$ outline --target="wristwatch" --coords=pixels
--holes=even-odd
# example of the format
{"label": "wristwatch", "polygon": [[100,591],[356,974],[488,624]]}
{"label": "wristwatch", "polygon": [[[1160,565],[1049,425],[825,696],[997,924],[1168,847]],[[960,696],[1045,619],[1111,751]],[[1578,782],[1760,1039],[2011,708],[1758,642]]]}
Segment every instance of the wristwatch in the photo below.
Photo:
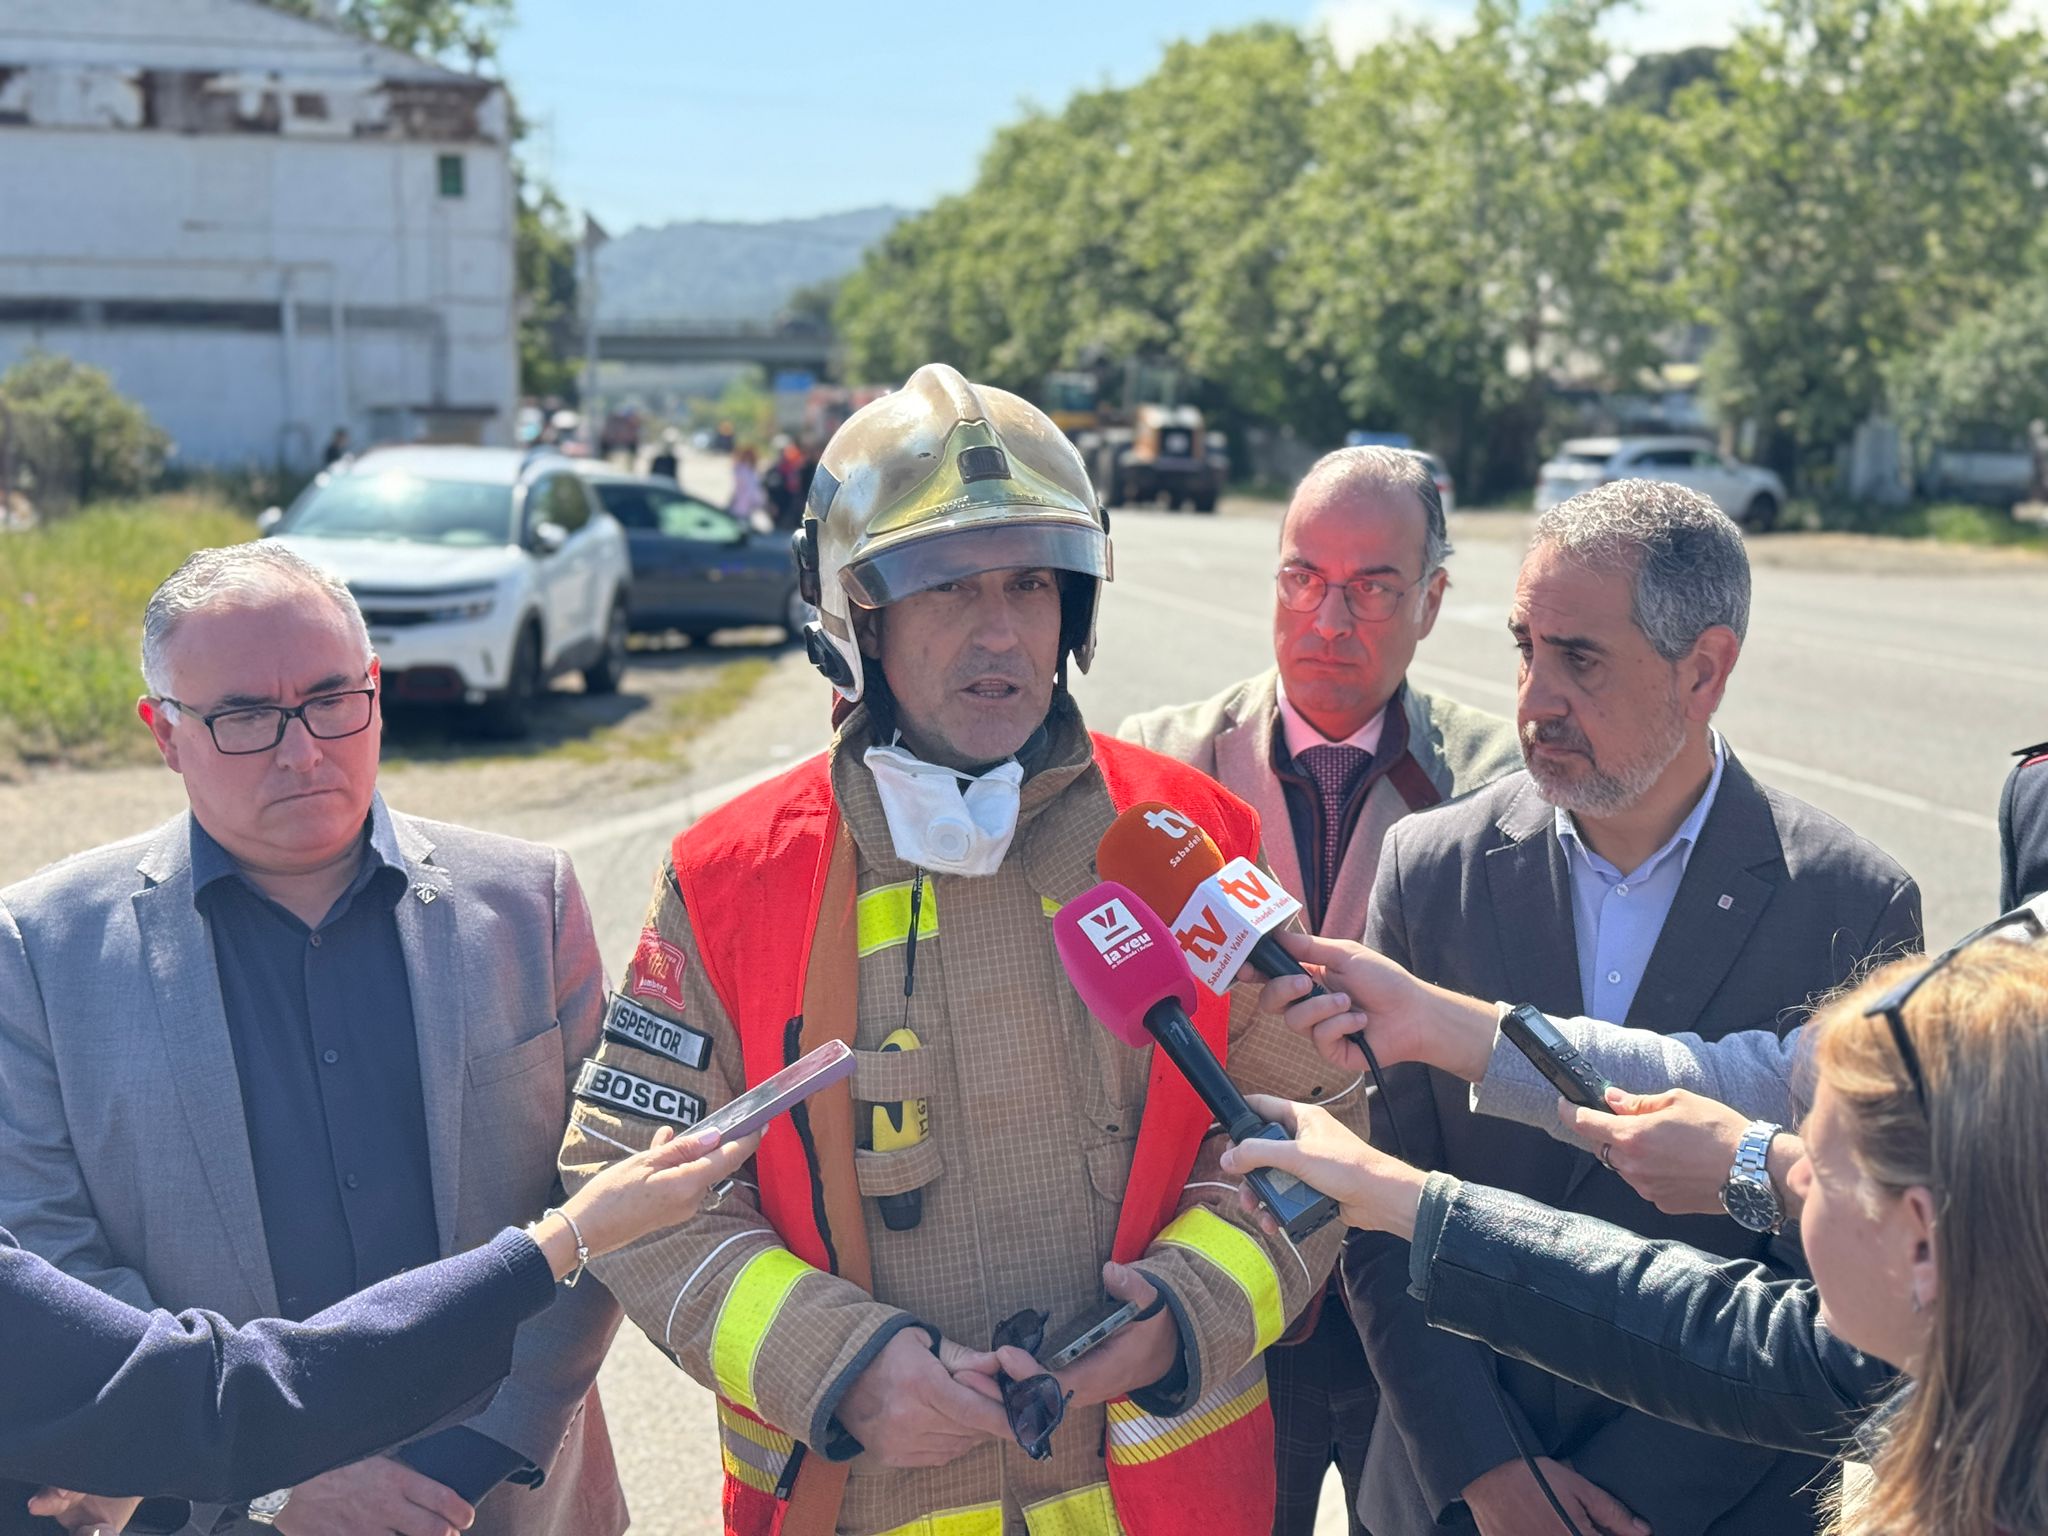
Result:
{"label": "wristwatch", "polygon": [[250,1500],[245,1510],[246,1518],[254,1523],[269,1526],[274,1525],[277,1516],[284,1511],[292,1495],[292,1489],[286,1488],[259,1496]]}
{"label": "wristwatch", "polygon": [[1779,1125],[1760,1120],[1749,1124],[1741,1137],[1730,1174],[1719,1194],[1726,1213],[1744,1228],[1761,1233],[1776,1233],[1784,1222],[1784,1207],[1769,1176],[1767,1159],[1772,1140],[1783,1130]]}

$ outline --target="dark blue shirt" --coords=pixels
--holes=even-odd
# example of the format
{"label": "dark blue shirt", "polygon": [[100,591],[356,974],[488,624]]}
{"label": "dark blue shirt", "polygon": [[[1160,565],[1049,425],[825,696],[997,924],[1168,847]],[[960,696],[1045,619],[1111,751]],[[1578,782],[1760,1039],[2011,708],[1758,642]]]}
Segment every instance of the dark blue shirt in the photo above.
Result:
{"label": "dark blue shirt", "polygon": [[[382,796],[373,798],[360,866],[348,887],[314,928],[261,893],[194,818],[190,842],[195,903],[209,924],[281,1316],[301,1320],[369,1285],[440,1257],[415,1019],[394,909],[411,882]],[[520,1456],[474,1432],[457,1428],[408,1448],[406,1459],[472,1501],[521,1462]]]}

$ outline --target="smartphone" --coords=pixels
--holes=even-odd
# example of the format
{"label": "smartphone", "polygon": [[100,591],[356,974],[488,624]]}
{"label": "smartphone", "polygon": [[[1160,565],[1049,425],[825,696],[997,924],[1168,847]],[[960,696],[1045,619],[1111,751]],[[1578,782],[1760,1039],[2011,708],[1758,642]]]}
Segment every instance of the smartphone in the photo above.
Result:
{"label": "smartphone", "polygon": [[1613,1085],[1592,1067],[1540,1010],[1525,1004],[1510,1011],[1501,1021],[1500,1031],[1545,1077],[1567,1101],[1581,1107],[1607,1111],[1606,1092]]}
{"label": "smartphone", "polygon": [[682,1134],[695,1135],[712,1128],[720,1132],[722,1141],[737,1140],[760,1129],[810,1095],[850,1076],[855,1066],[853,1051],[845,1042],[830,1040],[735,1098]]}
{"label": "smartphone", "polygon": [[1064,1338],[1042,1362],[1051,1370],[1063,1370],[1134,1320],[1141,1309],[1136,1302],[1122,1302],[1112,1299],[1089,1313],[1085,1313],[1063,1332]]}

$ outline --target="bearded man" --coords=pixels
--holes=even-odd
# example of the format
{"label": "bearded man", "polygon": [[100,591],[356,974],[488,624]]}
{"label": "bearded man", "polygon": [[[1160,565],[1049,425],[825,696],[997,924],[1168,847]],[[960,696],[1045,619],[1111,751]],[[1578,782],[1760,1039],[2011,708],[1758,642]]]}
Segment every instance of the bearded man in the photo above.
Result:
{"label": "bearded man", "polygon": [[[1896,862],[1828,815],[1754,779],[1711,725],[1741,652],[1750,606],[1750,570],[1739,530],[1708,499],[1668,483],[1624,480],[1578,495],[1540,517],[1519,575],[1508,628],[1520,655],[1517,719],[1526,767],[1462,800],[1394,824],[1384,844],[1369,911],[1366,942],[1424,979],[1470,995],[1713,1039],[1746,1028],[1787,1030],[1875,954],[1920,943],[1919,892]],[[1378,1536],[1420,1536],[1447,1528],[1498,1536],[1557,1531],[1555,1516],[1517,1438],[1581,1530],[1630,1530],[1632,1514],[1661,1536],[1810,1532],[1819,1463],[1676,1428],[1427,1326],[1409,1289],[1408,1244],[1359,1232],[1343,1260],[1348,1297],[1383,1397],[1359,1498],[1364,1525]],[[1387,1103],[1412,1161],[1728,1255],[1799,1262],[1789,1239],[1721,1216],[1663,1216],[1592,1154],[1525,1127],[1471,1114],[1466,1084],[1430,1068],[1393,1068]]]}

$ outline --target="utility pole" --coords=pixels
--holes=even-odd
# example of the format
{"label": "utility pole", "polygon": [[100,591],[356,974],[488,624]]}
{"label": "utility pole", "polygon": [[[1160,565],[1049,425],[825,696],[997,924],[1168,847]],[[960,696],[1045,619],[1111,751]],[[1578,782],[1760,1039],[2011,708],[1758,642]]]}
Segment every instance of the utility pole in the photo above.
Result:
{"label": "utility pole", "polygon": [[598,350],[597,327],[598,298],[597,253],[610,237],[593,217],[585,213],[583,233],[578,248],[578,294],[584,341],[584,354],[579,405],[587,424],[591,412],[596,408]]}

